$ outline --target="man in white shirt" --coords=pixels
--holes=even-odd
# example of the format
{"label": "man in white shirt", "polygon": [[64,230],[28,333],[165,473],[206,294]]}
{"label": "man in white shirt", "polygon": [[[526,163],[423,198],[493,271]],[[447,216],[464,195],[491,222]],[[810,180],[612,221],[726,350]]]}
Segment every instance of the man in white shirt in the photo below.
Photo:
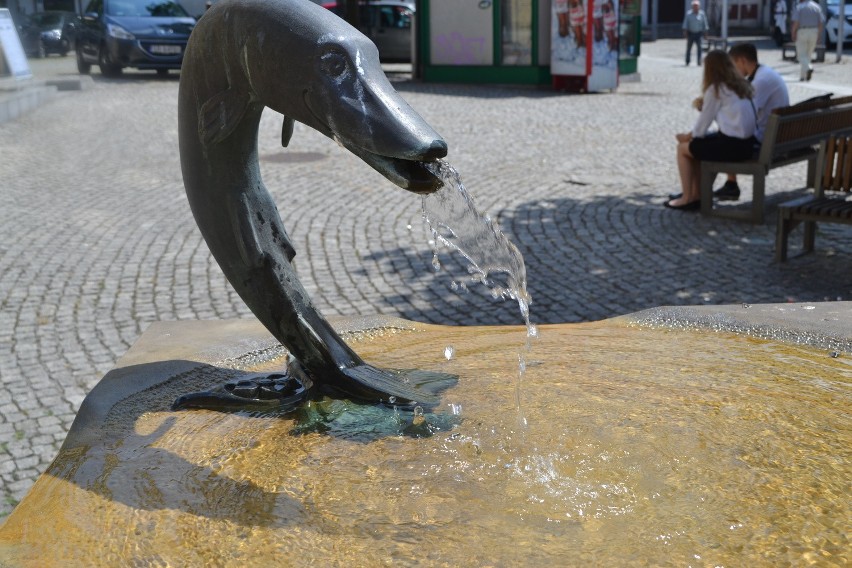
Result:
{"label": "man in white shirt", "polygon": [[700,67],[702,63],[702,38],[706,37],[709,27],[708,21],[705,13],[701,9],[699,0],[693,0],[691,3],[691,11],[687,12],[682,25],[683,33],[687,40],[686,57],[685,59],[687,67],[690,62],[690,54],[692,50],[692,45],[696,46],[697,63]]}
{"label": "man in white shirt", "polygon": [[796,44],[797,57],[800,64],[800,81],[810,81],[813,72],[812,59],[814,51],[820,39],[823,35],[823,28],[826,20],[820,6],[812,0],[800,0],[792,16],[791,38]]}
{"label": "man in white shirt", "polygon": [[[757,51],[754,45],[750,43],[740,43],[731,47],[729,54],[739,72],[751,82],[755,92],[753,100],[757,117],[756,131],[754,135],[758,143],[762,143],[770,115],[774,109],[789,106],[789,96],[786,84],[780,75],[772,68],[758,63]],[[729,173],[727,182],[720,188],[714,191],[714,196],[720,200],[735,200],[739,199],[740,192],[735,175]]]}

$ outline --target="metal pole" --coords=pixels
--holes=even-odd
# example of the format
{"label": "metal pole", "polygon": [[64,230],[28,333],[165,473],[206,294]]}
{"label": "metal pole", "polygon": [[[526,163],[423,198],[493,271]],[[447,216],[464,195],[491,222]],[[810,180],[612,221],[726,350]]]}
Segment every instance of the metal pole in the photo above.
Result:
{"label": "metal pole", "polygon": [[845,10],[846,0],[840,0],[839,4],[838,23],[836,47],[836,62],[838,63],[841,61],[845,34],[844,26],[846,18],[845,16],[846,12]]}
{"label": "metal pole", "polygon": [[722,7],[721,36],[723,40],[723,45],[727,46],[728,30],[728,0],[722,0]]}
{"label": "metal pole", "polygon": [[359,7],[358,0],[346,0],[345,5],[345,20],[351,25],[357,29],[359,25]]}
{"label": "metal pole", "polygon": [[658,39],[658,27],[659,5],[659,0],[652,0],[651,9],[651,24],[652,40],[655,41]]}

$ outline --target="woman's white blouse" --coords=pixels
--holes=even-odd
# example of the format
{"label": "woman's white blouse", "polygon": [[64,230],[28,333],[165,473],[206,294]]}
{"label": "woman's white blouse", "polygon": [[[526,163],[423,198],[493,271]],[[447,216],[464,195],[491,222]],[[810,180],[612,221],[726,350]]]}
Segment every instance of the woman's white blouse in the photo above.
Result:
{"label": "woman's white blouse", "polygon": [[756,114],[751,100],[747,98],[740,99],[733,91],[723,84],[719,86],[719,96],[717,96],[715,87],[711,85],[704,93],[702,110],[692,130],[693,137],[702,137],[706,135],[712,124],[715,120],[720,132],[728,136],[745,139],[754,135],[756,128]]}

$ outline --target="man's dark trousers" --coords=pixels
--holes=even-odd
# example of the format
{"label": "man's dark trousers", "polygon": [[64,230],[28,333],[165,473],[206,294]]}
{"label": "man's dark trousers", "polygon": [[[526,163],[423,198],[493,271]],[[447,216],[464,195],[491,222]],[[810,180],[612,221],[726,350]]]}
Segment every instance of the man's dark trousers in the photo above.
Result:
{"label": "man's dark trousers", "polygon": [[690,56],[693,44],[696,46],[697,56],[697,62],[700,66],[702,62],[702,40],[703,32],[687,32],[686,66],[690,64]]}

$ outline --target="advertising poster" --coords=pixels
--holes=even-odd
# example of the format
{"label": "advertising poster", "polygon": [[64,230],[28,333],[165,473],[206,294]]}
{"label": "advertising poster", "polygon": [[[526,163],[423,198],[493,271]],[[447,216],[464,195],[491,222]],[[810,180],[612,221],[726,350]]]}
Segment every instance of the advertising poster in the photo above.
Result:
{"label": "advertising poster", "polygon": [[618,81],[618,12],[616,0],[552,0],[552,16],[551,75],[559,75],[588,77],[587,90],[592,91],[615,89]]}
{"label": "advertising poster", "polygon": [[19,79],[28,78],[32,76],[29,66],[13,21],[9,10],[4,8],[0,8],[0,51],[12,76]]}

